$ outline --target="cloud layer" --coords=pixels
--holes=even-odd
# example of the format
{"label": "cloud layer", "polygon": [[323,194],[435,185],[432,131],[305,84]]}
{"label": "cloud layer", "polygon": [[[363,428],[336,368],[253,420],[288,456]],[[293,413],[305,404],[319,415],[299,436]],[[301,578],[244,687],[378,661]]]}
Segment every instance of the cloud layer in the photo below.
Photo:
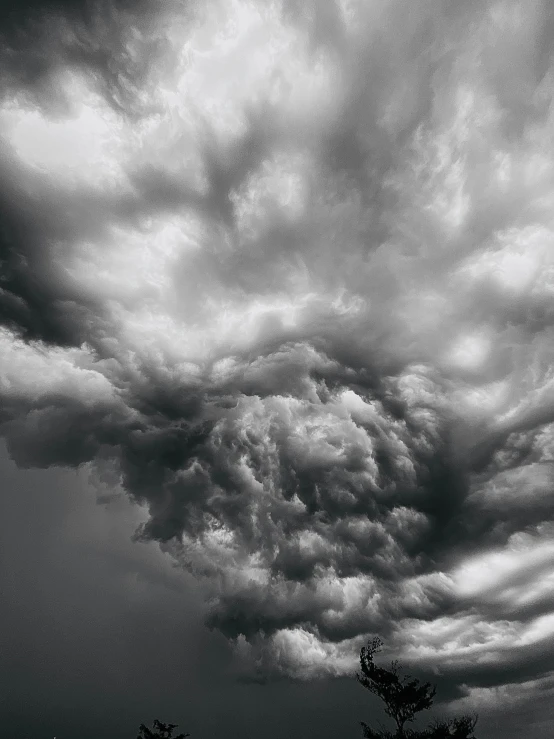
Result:
{"label": "cloud layer", "polygon": [[89,465],[99,484],[123,489],[150,513],[138,536],[156,540],[209,587],[210,623],[234,642],[250,676],[343,674],[351,672],[360,643],[376,631],[418,667],[451,676],[457,697],[523,681],[548,679],[536,656],[552,655],[552,551],[554,420],[553,338],[554,226],[552,10],[548,1],[487,3],[401,2],[213,2],[194,5],[87,4],[74,9],[57,2],[12,16],[4,31],[0,113],[1,157],[0,423],[12,457],[24,467]]}

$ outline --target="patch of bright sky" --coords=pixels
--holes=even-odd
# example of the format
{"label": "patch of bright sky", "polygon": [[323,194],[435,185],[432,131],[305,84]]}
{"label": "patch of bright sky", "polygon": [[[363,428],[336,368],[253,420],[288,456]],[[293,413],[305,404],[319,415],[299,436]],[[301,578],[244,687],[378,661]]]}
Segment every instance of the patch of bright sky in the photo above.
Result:
{"label": "patch of bright sky", "polygon": [[490,551],[467,559],[451,573],[455,591],[461,597],[484,597],[492,590],[503,588],[503,583],[510,583],[514,576],[526,574],[526,578],[520,582],[520,588],[523,592],[528,587],[533,587],[533,572],[536,567],[547,562],[554,562],[554,543],[544,536],[518,533],[513,535],[506,546],[502,549]]}
{"label": "patch of bright sky", "polygon": [[336,109],[338,91],[335,65],[323,54],[314,59],[310,54],[308,36],[284,21],[281,2],[258,3],[221,0],[205,6],[202,21],[184,43],[177,36],[171,39],[177,52],[176,75],[165,82],[170,91],[174,90],[185,116],[188,110],[194,110],[199,122],[208,120],[223,155],[245,132],[247,127],[246,113],[248,109],[265,102],[276,108],[289,124],[313,119],[314,107],[323,115],[325,109]]}
{"label": "patch of bright sky", "polygon": [[111,225],[100,243],[79,243],[74,246],[72,253],[64,268],[81,290],[91,295],[126,304],[130,298],[141,303],[157,300],[158,309],[166,310],[163,305],[169,301],[173,284],[173,269],[176,263],[197,250],[200,235],[197,223],[190,217],[146,218],[141,229],[133,230],[119,226]]}
{"label": "patch of bright sky", "polygon": [[491,340],[480,332],[475,332],[468,334],[463,334],[455,340],[447,352],[445,359],[446,363],[463,370],[478,372],[481,370],[489,355],[491,348]]}
{"label": "patch of bright sky", "polygon": [[554,291],[554,232],[542,225],[530,225],[520,229],[513,228],[497,234],[495,241],[488,249],[480,251],[466,261],[461,270],[474,280],[487,279],[497,284],[499,288],[514,298],[528,294],[532,294],[546,298],[551,296]]}
{"label": "patch of bright sky", "polygon": [[38,109],[25,107],[16,100],[6,102],[0,111],[0,130],[24,164],[55,179],[61,185],[81,184],[97,187],[108,187],[125,182],[125,175],[120,163],[125,149],[125,127],[121,119],[98,93],[94,92],[85,75],[65,68],[60,74],[60,82],[68,101],[68,112],[55,118],[47,116]]}

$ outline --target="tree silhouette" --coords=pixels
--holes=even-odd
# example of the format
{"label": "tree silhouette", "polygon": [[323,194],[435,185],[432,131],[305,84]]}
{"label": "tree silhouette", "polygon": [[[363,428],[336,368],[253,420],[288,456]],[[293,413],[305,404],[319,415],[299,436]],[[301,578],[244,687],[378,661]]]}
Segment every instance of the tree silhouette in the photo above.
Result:
{"label": "tree silhouette", "polygon": [[474,739],[473,734],[477,721],[477,715],[472,716],[463,716],[441,721],[437,721],[428,729],[420,733],[421,739]]}
{"label": "tree silhouette", "polygon": [[360,664],[361,672],[356,675],[358,681],[362,686],[381,699],[385,705],[385,713],[396,723],[396,730],[394,734],[382,728],[377,732],[361,721],[365,739],[474,739],[473,733],[478,717],[465,716],[435,723],[427,729],[420,731],[405,728],[405,724],[412,722],[418,713],[431,707],[437,689],[428,682],[421,684],[419,680],[406,676],[400,677],[397,661],[392,662],[389,670],[374,664],[374,657],[382,647],[382,642],[377,636],[360,650]]}
{"label": "tree silhouette", "polygon": [[181,733],[173,738],[173,732],[176,727],[177,729],[177,724],[165,724],[156,719],[153,723],[153,728],[149,729],[145,724],[141,724],[139,728],[139,734],[136,739],[186,739],[186,737],[190,737],[190,733]]}

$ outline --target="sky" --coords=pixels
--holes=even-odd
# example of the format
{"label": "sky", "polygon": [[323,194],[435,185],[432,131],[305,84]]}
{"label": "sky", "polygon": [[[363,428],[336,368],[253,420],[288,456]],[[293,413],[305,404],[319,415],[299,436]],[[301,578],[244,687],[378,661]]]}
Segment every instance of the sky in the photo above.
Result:
{"label": "sky", "polygon": [[375,634],[384,640],[383,660],[398,658],[410,672],[438,684],[434,716],[479,712],[479,739],[552,736],[554,683],[554,5],[548,0],[324,0],[74,0],[35,1],[0,5],[0,648],[0,701],[4,729],[13,739],[134,737],[140,722],[173,721],[197,737],[282,738],[360,736],[359,722],[383,717],[354,679],[360,648]]}

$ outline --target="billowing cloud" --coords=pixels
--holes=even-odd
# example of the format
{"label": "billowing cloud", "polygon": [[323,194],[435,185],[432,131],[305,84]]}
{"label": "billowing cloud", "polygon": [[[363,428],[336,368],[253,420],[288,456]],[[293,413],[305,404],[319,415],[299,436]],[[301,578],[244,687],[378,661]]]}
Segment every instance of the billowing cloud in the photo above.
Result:
{"label": "billowing cloud", "polygon": [[541,677],[526,672],[530,655],[552,651],[553,378],[554,204],[552,10],[547,1],[467,3],[260,2],[215,0],[197,5],[86,4],[76,13],[60,2],[13,18],[5,28],[0,126],[2,149],[0,421],[11,454],[20,466],[89,465],[97,476],[149,508],[149,519],[136,536],[154,540],[207,585],[211,624],[232,640],[251,674],[302,677],[350,673],[364,637],[377,631],[412,661],[480,690]]}

